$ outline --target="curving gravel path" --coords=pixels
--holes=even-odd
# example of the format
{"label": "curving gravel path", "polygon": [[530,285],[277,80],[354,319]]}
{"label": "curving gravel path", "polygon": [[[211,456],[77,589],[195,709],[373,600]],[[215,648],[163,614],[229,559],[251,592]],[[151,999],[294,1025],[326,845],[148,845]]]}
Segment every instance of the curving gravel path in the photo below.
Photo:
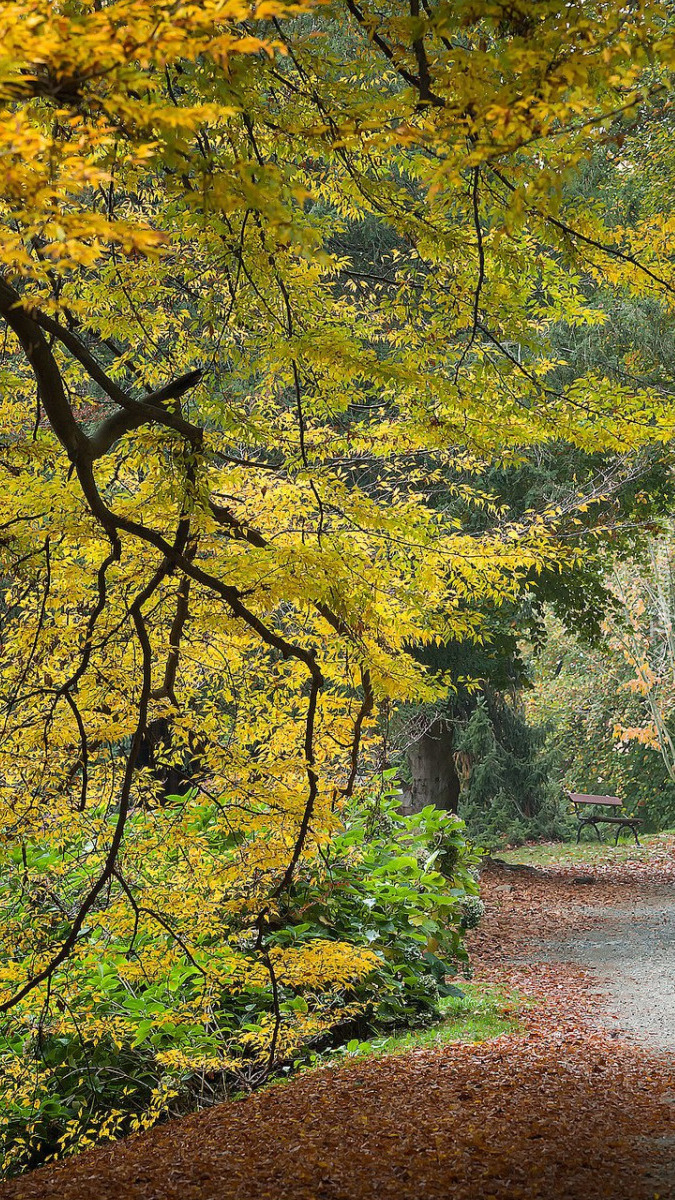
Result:
{"label": "curving gravel path", "polygon": [[538,961],[573,962],[592,972],[607,1000],[601,1004],[598,1014],[612,1033],[657,1051],[675,1051],[675,887],[664,885],[645,889],[639,899],[617,906],[581,905],[579,909],[594,927],[590,932],[577,933],[542,943]]}
{"label": "curving gravel path", "polygon": [[[506,893],[503,901],[513,915],[525,900],[526,920],[532,917],[531,894],[529,911],[522,887],[535,883],[533,894],[544,900],[544,909],[554,916],[554,923],[546,922],[528,948],[527,958],[508,950],[504,960],[516,966],[569,965],[580,967],[598,985],[587,993],[593,1018],[618,1044],[631,1042],[639,1053],[645,1050],[644,1071],[648,1078],[652,1063],[659,1060],[674,1081],[662,1098],[675,1109],[675,882],[651,882],[611,868],[581,878],[568,869],[564,871],[534,869],[528,876],[501,875],[515,884],[497,884],[495,893]],[[670,1132],[659,1137],[644,1140],[644,1178],[649,1181],[652,1196],[661,1200],[675,1200],[675,1134]]]}

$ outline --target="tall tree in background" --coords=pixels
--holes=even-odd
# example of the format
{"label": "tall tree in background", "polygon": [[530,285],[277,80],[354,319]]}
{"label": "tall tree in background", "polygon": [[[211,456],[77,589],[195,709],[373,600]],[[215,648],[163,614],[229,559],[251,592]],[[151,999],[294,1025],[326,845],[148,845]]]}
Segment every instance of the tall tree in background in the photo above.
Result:
{"label": "tall tree in background", "polygon": [[[591,455],[562,444],[525,453],[519,463],[488,467],[480,480],[487,496],[511,520],[522,519],[528,511],[557,508],[557,536],[578,549],[578,558],[563,571],[547,568],[529,573],[516,600],[483,607],[482,641],[452,641],[420,649],[417,654],[429,669],[453,681],[445,696],[428,705],[400,705],[389,739],[407,759],[405,802],[414,812],[431,803],[459,814],[467,821],[470,834],[480,842],[557,835],[562,831],[560,804],[562,797],[554,756],[544,749],[543,731],[529,726],[523,700],[532,683],[532,647],[540,648],[550,626],[544,614],[555,613],[572,634],[596,643],[613,596],[608,574],[619,555],[625,564],[641,552],[646,533],[672,504],[673,479],[668,453],[653,450],[627,459],[613,455]],[[479,531],[491,520],[490,509],[474,509],[462,513],[463,521]]]}
{"label": "tall tree in background", "polygon": [[[430,665],[449,674],[455,683],[444,702],[402,710],[401,743],[409,747],[410,803],[418,809],[431,802],[457,810],[459,803],[474,835],[485,836],[485,820],[503,835],[543,832],[536,812],[548,811],[550,835],[560,824],[551,805],[544,761],[553,761],[538,749],[542,737],[529,729],[519,700],[532,683],[523,655],[524,643],[539,644],[551,622],[542,620],[545,607],[562,619],[571,634],[596,643],[615,591],[610,578],[618,562],[620,578],[635,577],[629,563],[637,556],[642,562],[645,542],[673,507],[672,461],[669,451],[652,450],[640,456],[589,452],[560,443],[527,451],[519,461],[488,465],[480,481],[488,497],[510,520],[554,504],[558,508],[558,534],[582,551],[572,570],[531,573],[524,594],[513,604],[485,613],[485,644],[455,643],[419,652]],[[605,374],[620,390],[627,382],[647,386],[668,397],[673,391],[672,316],[661,295],[608,286],[607,274],[590,260],[581,281],[582,294],[605,318],[592,325],[571,325],[562,320],[549,332],[557,360],[551,378],[564,388],[589,372]],[[604,213],[611,226],[636,233],[649,219],[661,224],[671,210],[666,188],[672,172],[667,141],[673,130],[669,104],[657,104],[641,112],[639,121],[626,123],[616,137],[599,141],[588,160],[564,184],[565,203]],[[479,529],[488,518],[476,508],[462,514],[463,522]],[[481,737],[468,729],[475,713]],[[512,779],[504,806],[504,773]],[[531,785],[536,782],[537,798],[531,796]],[[586,739],[596,744],[597,732]]]}

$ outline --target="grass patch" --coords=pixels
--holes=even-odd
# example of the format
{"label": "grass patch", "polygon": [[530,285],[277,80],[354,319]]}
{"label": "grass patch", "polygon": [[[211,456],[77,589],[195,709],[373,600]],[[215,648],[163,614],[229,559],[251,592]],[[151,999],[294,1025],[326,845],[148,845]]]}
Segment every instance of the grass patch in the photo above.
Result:
{"label": "grass patch", "polygon": [[396,1054],[419,1048],[431,1049],[438,1048],[452,1042],[474,1043],[487,1041],[504,1034],[518,1032],[520,1025],[518,1014],[524,1002],[519,995],[482,984],[464,983],[460,985],[461,997],[446,997],[440,1003],[442,1016],[439,1022],[425,1029],[403,1031],[387,1036],[377,1036],[364,1042],[352,1041],[332,1052],[329,1059]]}
{"label": "grass patch", "polygon": [[510,863],[536,866],[574,864],[589,864],[610,861],[645,860],[649,858],[651,851],[663,848],[673,838],[673,831],[665,831],[660,833],[640,835],[641,846],[636,846],[631,835],[620,839],[618,845],[614,846],[613,839],[601,844],[595,838],[592,842],[546,843],[526,845],[512,850],[499,851],[496,856]]}
{"label": "grass patch", "polygon": [[[523,1008],[532,1006],[535,1002],[518,993],[485,984],[462,981],[460,987],[463,996],[443,998],[440,1002],[441,1017],[436,1023],[423,1029],[403,1030],[387,1036],[380,1035],[364,1041],[354,1040],[332,1050],[314,1053],[283,1068],[280,1074],[266,1084],[265,1089],[287,1086],[300,1073],[347,1063],[354,1063],[365,1058],[401,1054],[417,1049],[439,1049],[451,1043],[476,1043],[485,1042],[505,1034],[518,1033],[522,1028],[520,1014]],[[235,1092],[229,1097],[233,1100],[245,1099],[249,1092]]]}

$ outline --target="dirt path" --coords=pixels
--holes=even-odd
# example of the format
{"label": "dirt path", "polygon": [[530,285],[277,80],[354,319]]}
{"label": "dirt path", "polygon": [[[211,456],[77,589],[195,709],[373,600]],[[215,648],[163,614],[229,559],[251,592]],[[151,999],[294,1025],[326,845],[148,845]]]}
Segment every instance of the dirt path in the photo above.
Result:
{"label": "dirt path", "polygon": [[538,959],[549,962],[573,961],[590,971],[607,998],[602,1011],[607,1027],[614,1033],[656,1051],[675,1052],[675,887],[665,886],[644,890],[638,899],[632,898],[619,905],[583,905],[578,909],[588,922],[589,931],[543,942],[538,950]]}
{"label": "dirt path", "polygon": [[478,976],[519,990],[530,998],[522,1006],[522,1031],[481,1045],[449,1045],[307,1073],[287,1085],[177,1121],[125,1142],[97,1149],[0,1187],[3,1200],[464,1200],[675,1200],[673,1165],[675,1138],[675,1056],[671,1054],[674,903],[669,892],[675,859],[671,852],[665,867],[642,862],[599,870],[594,885],[579,887],[565,870],[536,875],[492,869],[485,872],[486,919],[472,941]]}
{"label": "dirt path", "polygon": [[[615,1040],[619,1055],[626,1044],[647,1049],[673,1084],[664,1088],[665,1101],[675,1107],[675,881],[655,885],[631,879],[629,871],[602,872],[594,885],[578,884],[583,872],[550,871],[534,877],[549,901],[538,917],[546,932],[550,929],[550,917],[554,912],[559,917],[554,935],[535,937],[526,956],[515,954],[506,955],[512,967],[541,972],[542,966],[583,969],[584,1018],[594,1020]],[[656,1197],[675,1198],[675,1132],[667,1132],[644,1144],[644,1177]],[[493,901],[503,908],[504,894],[532,907],[532,892],[537,895],[537,884],[513,886],[505,873],[493,887]],[[556,894],[559,904],[561,887],[567,894],[564,910],[550,903],[550,897]],[[577,902],[587,890],[592,891],[595,903]],[[636,1069],[649,1070],[649,1062],[637,1060]]]}

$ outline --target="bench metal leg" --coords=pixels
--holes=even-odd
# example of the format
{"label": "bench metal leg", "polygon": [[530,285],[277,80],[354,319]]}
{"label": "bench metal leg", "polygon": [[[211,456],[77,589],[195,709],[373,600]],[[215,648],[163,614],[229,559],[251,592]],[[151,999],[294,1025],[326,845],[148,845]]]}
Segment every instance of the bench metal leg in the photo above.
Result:
{"label": "bench metal leg", "polygon": [[637,829],[631,822],[627,822],[618,827],[615,839],[615,846],[618,845],[618,839],[621,832],[624,828],[629,829],[633,835],[635,840],[635,844],[639,846],[642,844],[639,841]]}
{"label": "bench metal leg", "polygon": [[584,818],[579,821],[577,832],[576,844],[579,844],[580,840],[580,835],[583,829],[587,827],[592,827],[595,831],[599,841],[602,845],[603,841],[601,832],[596,821],[590,818]]}

